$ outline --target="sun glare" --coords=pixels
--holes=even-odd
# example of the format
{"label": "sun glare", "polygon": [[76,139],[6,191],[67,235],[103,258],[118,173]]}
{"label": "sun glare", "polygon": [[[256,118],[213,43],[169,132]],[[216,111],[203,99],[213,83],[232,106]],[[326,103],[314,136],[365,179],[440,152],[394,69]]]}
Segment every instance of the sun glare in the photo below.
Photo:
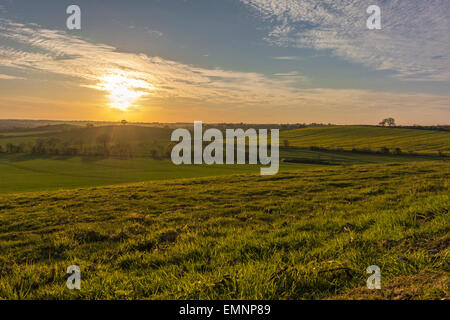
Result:
{"label": "sun glare", "polygon": [[111,74],[101,78],[97,88],[109,92],[110,107],[125,111],[126,111],[141,97],[148,94],[154,87],[145,81],[121,74]]}

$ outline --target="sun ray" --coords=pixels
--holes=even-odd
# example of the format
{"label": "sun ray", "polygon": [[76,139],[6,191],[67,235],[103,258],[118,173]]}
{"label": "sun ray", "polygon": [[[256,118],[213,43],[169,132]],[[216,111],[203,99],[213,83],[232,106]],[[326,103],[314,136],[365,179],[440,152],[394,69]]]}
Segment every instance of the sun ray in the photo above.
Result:
{"label": "sun ray", "polygon": [[104,76],[99,79],[100,81],[96,86],[96,88],[109,92],[108,96],[110,100],[109,106],[126,112],[131,106],[137,102],[137,100],[143,96],[148,95],[154,88],[153,86],[144,80],[134,77],[123,72],[115,72]]}

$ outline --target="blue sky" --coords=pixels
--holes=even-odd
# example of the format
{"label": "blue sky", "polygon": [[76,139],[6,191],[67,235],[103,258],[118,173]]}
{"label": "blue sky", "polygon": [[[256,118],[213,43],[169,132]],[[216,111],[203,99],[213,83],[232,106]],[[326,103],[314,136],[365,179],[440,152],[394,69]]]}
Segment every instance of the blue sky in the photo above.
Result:
{"label": "blue sky", "polygon": [[[0,0],[0,118],[119,119],[125,116],[133,121],[172,121],[199,120],[215,122],[303,122],[376,123],[379,117],[395,116],[401,124],[434,124],[449,122],[450,60],[450,2],[442,0],[341,1],[335,0],[312,1],[296,0],[218,0],[48,1]],[[69,4],[78,4],[82,12],[82,30],[66,30],[66,10]],[[381,6],[382,30],[368,30],[366,8],[372,4]],[[133,96],[124,108],[115,108],[111,101],[125,82],[126,94]]]}

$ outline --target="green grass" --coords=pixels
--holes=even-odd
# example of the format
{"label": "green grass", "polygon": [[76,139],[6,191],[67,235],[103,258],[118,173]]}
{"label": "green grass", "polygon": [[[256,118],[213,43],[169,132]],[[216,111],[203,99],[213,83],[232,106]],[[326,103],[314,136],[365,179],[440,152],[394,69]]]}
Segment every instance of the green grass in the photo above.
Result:
{"label": "green grass", "polygon": [[[241,165],[235,166],[175,166],[168,160],[154,160],[147,158],[139,158],[124,160],[95,157],[69,157],[26,155],[9,155],[0,153],[0,194],[76,188],[155,180],[187,178],[258,172],[260,166]],[[280,159],[294,159],[299,163],[281,162],[281,171],[304,168],[319,167],[325,165],[344,165],[435,160],[435,156],[386,155],[364,154],[330,151],[315,151],[305,150],[304,146],[347,147],[352,146],[365,147],[363,140],[372,147],[376,145],[386,145],[387,136],[391,135],[389,143],[402,146],[407,142],[409,148],[415,151],[424,151],[423,141],[416,136],[427,136],[425,152],[436,154],[448,141],[448,132],[370,127],[347,127],[331,127],[311,128],[282,132],[282,139],[288,138],[292,147],[281,148]],[[51,126],[42,128],[38,131],[13,132],[5,133],[0,138],[0,145],[25,143],[39,139],[58,138],[63,141],[74,141],[81,138],[85,145],[94,144],[97,136],[106,133],[112,136],[112,143],[126,143],[132,146],[137,154],[146,154],[153,146],[154,140],[163,145],[168,143],[171,129],[133,126],[111,126],[88,128]]]}
{"label": "green grass", "polygon": [[[0,186],[0,193],[16,193],[23,192],[73,188],[116,184],[145,181],[222,175],[240,173],[257,173],[260,166],[243,165],[227,166],[214,165],[210,166],[205,165],[199,166],[176,166],[169,160],[157,160],[141,158],[124,160],[108,158],[92,157],[47,157],[28,155],[0,155],[0,171],[1,175]],[[301,165],[295,165],[298,169]]]}
{"label": "green grass", "polygon": [[431,155],[413,155],[405,154],[397,155],[391,154],[359,153],[336,151],[314,151],[297,147],[281,147],[280,152],[280,159],[293,159],[297,161],[302,160],[326,164],[341,165],[366,164],[402,162],[429,161],[439,159],[437,156]]}
{"label": "green grass", "polygon": [[[290,146],[305,148],[315,146],[335,149],[340,148],[348,150],[355,148],[369,148],[375,151],[382,147],[387,147],[391,149],[400,148],[404,153],[413,152],[427,154],[437,154],[439,150],[449,155],[450,151],[450,132],[446,131],[376,127],[372,126],[334,126],[332,127],[315,127],[291,130],[281,132],[280,142],[286,139],[289,141]],[[169,143],[172,128],[146,127],[128,125],[126,126],[105,126],[89,128],[79,127],[49,126],[34,131],[10,132],[0,133],[0,145],[4,147],[7,143],[24,144],[41,139],[55,138],[77,145],[77,140],[82,140],[84,146],[95,145],[97,137],[103,134],[111,135],[111,144],[125,144],[130,145],[137,155],[148,155],[149,150],[157,144],[165,146]]]}
{"label": "green grass", "polygon": [[435,154],[440,150],[446,153],[450,153],[450,132],[444,131],[410,129],[388,128],[365,126],[336,126],[332,127],[319,127],[282,131],[280,141],[287,139],[291,146],[301,147],[306,148],[311,146],[315,146],[329,148],[342,148],[348,150],[355,148],[369,148],[375,151],[382,147],[387,147],[391,149],[400,148],[404,152],[412,151],[418,153]]}
{"label": "green grass", "polygon": [[164,146],[170,142],[170,137],[173,130],[169,128],[147,127],[129,125],[127,126],[103,126],[87,128],[88,127],[70,127],[52,126],[41,128],[37,130],[14,132],[8,132],[0,133],[0,144],[4,148],[8,142],[16,145],[34,142],[39,139],[44,139],[54,138],[77,145],[79,140],[82,140],[84,146],[88,146],[97,144],[96,140],[99,135],[108,134],[111,138],[111,144],[126,144],[132,146],[132,148],[141,154],[146,153],[156,144],[163,144]]}
{"label": "green grass", "polygon": [[[448,287],[450,228],[448,213],[450,205],[449,187],[450,167],[445,161],[395,164],[377,164],[340,167],[336,166],[285,172],[269,177],[247,174],[218,177],[148,182],[128,185],[10,195],[0,195],[0,298],[11,299],[313,299],[356,298],[360,297],[441,299],[449,296]],[[380,266],[382,273],[382,293],[365,290],[366,268],[373,264]],[[70,291],[65,286],[67,266],[80,265],[82,281],[80,291]]]}
{"label": "green grass", "polygon": [[[278,176],[259,176],[260,165],[175,166],[168,160],[153,160],[144,157],[124,160],[96,157],[67,157],[0,154],[0,299],[335,299],[440,299],[449,297],[448,285],[450,230],[449,163],[435,156],[440,151],[449,152],[449,133],[437,131],[348,126],[300,129],[282,132],[281,140],[288,138],[291,148],[281,148],[280,158],[297,162],[282,162]],[[113,138],[113,143],[129,142],[137,151],[152,148],[153,142],[166,143],[171,130],[162,128],[116,127],[82,128],[6,133],[0,139],[0,145],[8,142],[19,143],[36,139],[56,137],[68,142],[81,136],[86,143],[94,143],[97,136],[107,131]],[[413,151],[424,155],[387,155],[307,150],[311,146],[335,148],[401,148],[403,152]],[[365,289],[367,267],[374,263],[382,268],[382,290],[374,292]],[[65,286],[67,266],[77,264],[82,269],[82,291],[70,291]]]}
{"label": "green grass", "polygon": [[[146,158],[122,159],[94,157],[43,156],[22,154],[16,155],[0,154],[0,194],[77,188],[82,187],[109,185],[145,181],[227,175],[241,173],[258,173],[261,165],[186,165],[176,166],[169,160],[155,160]],[[281,162],[280,167],[281,172],[299,169],[317,168],[326,165],[344,165],[420,161],[433,160],[437,157],[430,157],[359,154],[336,152],[321,152],[289,148],[281,148],[281,158],[296,159],[299,163],[291,163]]]}

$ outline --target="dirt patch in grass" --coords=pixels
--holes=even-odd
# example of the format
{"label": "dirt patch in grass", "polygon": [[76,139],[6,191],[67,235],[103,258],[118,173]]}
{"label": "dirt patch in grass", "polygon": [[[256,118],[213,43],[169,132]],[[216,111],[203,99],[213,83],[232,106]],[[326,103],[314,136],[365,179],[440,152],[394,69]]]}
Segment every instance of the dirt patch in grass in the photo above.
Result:
{"label": "dirt patch in grass", "polygon": [[446,300],[450,299],[449,287],[450,283],[448,273],[441,271],[424,270],[417,274],[409,276],[400,276],[393,279],[383,286],[381,290],[370,290],[366,288],[356,288],[343,295],[333,297],[332,299],[359,300],[366,300],[371,299],[380,300],[410,300],[433,299],[442,299]]}
{"label": "dirt patch in grass", "polygon": [[427,248],[431,250],[433,249],[441,251],[442,250],[449,249],[450,247],[450,234],[448,234],[444,236],[436,239],[427,245]]}

